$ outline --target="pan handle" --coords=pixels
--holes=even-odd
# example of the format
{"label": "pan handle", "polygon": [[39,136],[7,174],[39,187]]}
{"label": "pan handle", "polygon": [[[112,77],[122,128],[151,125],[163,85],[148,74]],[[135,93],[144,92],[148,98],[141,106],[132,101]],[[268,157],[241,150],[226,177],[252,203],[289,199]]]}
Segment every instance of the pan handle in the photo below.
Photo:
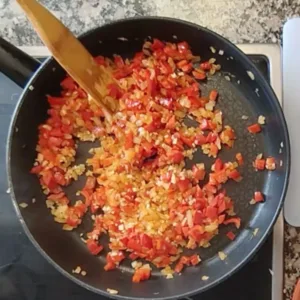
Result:
{"label": "pan handle", "polygon": [[26,85],[29,79],[33,74],[40,66],[40,62],[25,53],[2,38],[0,36],[0,71],[10,78],[12,80],[21,87],[24,88]]}

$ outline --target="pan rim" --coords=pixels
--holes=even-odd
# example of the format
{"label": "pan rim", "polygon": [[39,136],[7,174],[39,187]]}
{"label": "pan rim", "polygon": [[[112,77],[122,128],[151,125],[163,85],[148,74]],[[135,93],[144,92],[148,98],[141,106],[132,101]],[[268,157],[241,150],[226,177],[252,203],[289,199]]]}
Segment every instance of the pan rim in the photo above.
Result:
{"label": "pan rim", "polygon": [[43,256],[50,263],[62,274],[80,286],[88,290],[106,297],[116,299],[124,299],[128,300],[133,299],[150,300],[148,299],[165,300],[178,299],[188,297],[208,290],[230,277],[245,265],[254,255],[263,244],[275,223],[282,208],[284,200],[286,196],[289,181],[291,161],[291,157],[290,142],[287,125],[282,108],[272,88],[255,66],[246,55],[231,42],[225,38],[211,30],[197,24],[175,18],[150,16],[145,16],[141,17],[137,17],[122,19],[110,22],[92,29],[79,36],[79,40],[84,38],[99,28],[107,27],[129,22],[138,21],[153,21],[158,20],[171,22],[189,26],[205,32],[220,40],[239,55],[255,72],[256,81],[265,88],[267,93],[274,99],[273,103],[280,119],[281,124],[283,124],[283,130],[285,142],[286,155],[283,160],[286,166],[286,171],[284,175],[283,188],[277,207],[272,220],[263,235],[257,238],[256,246],[237,264],[229,272],[224,274],[221,278],[209,282],[203,287],[186,292],[176,296],[140,298],[117,295],[112,295],[103,290],[94,287],[82,281],[66,271],[52,259],[38,243],[34,238],[28,228],[23,218],[16,199],[12,183],[11,164],[11,148],[15,124],[20,110],[25,98],[29,91],[29,86],[33,84],[40,74],[54,59],[50,57],[42,64],[30,79],[24,89],[14,110],[9,127],[6,149],[6,162],[8,185],[15,210],[25,232],[33,244]]}

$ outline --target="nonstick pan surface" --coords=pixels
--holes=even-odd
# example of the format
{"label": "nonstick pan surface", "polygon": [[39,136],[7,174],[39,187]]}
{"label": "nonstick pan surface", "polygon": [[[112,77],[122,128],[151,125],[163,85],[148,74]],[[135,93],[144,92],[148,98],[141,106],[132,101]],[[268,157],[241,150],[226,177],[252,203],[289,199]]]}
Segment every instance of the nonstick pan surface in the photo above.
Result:
{"label": "nonstick pan surface", "polygon": [[[140,50],[145,39],[157,38],[169,42],[187,41],[195,55],[200,55],[203,60],[215,57],[223,70],[201,86],[204,94],[214,87],[221,93],[218,104],[224,115],[226,123],[234,128],[237,138],[233,149],[222,150],[220,157],[226,161],[232,161],[238,151],[243,154],[245,163],[241,170],[243,179],[240,183],[230,182],[226,185],[227,194],[234,199],[236,214],[242,218],[241,228],[237,231],[232,227],[228,227],[237,233],[237,238],[231,242],[225,235],[229,228],[221,228],[219,235],[214,238],[209,248],[195,250],[203,260],[198,266],[186,268],[180,276],[176,276],[171,281],[164,278],[158,270],[154,270],[150,280],[137,284],[131,282],[132,273],[129,260],[124,263],[118,270],[104,272],[105,252],[99,256],[92,256],[80,239],[80,233],[88,231],[92,223],[88,217],[79,228],[71,232],[62,231],[60,224],[54,222],[45,204],[45,196],[42,192],[37,177],[29,173],[36,156],[35,148],[38,134],[37,128],[47,117],[47,107],[46,94],[58,95],[60,87],[59,83],[66,74],[51,57],[40,67],[26,86],[14,113],[10,129],[7,150],[8,177],[12,197],[18,214],[30,239],[46,258],[62,273],[82,286],[97,293],[120,299],[177,299],[207,290],[227,278],[248,261],[264,241],[275,222],[282,206],[288,183],[290,164],[290,153],[288,133],[286,123],[278,101],[272,89],[256,68],[244,54],[228,41],[220,36],[202,27],[186,22],[174,19],[146,17],[118,21],[92,30],[81,37],[81,41],[94,56],[98,55],[111,56],[116,53],[128,58]],[[256,172],[251,164],[259,153],[277,158],[277,169],[272,172]],[[255,135],[248,134],[247,126],[256,122],[259,115],[266,116],[266,124],[262,133]],[[255,191],[262,191],[267,199],[264,203],[253,205],[248,204]],[[80,144],[77,156],[77,163],[85,161],[87,149],[92,145]],[[202,162],[208,167],[214,161],[198,152],[191,164]],[[68,188],[68,195],[74,195],[83,185],[83,178]],[[75,275],[71,272],[77,265],[88,272],[85,277]],[[111,296],[106,292],[107,288],[118,290],[118,295]],[[223,251],[227,256],[226,260],[221,261],[217,251]],[[17,205],[23,202],[29,203],[27,209],[19,209]],[[31,204],[31,198],[36,198],[36,204]],[[207,281],[202,280],[202,276],[209,276]],[[0,51],[1,61],[5,55]],[[241,116],[248,116],[247,121]]]}

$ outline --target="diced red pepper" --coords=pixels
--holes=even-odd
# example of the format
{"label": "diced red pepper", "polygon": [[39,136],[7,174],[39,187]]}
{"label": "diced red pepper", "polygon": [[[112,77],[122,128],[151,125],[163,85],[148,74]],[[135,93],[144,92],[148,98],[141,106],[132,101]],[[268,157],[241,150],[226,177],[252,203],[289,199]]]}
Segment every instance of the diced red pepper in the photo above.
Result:
{"label": "diced red pepper", "polygon": [[227,177],[226,170],[222,169],[224,170],[219,171],[214,174],[214,177],[217,182],[218,183],[220,184],[228,182],[227,181],[229,176],[228,175]]}
{"label": "diced red pepper", "polygon": [[224,212],[226,209],[226,203],[224,199],[224,198],[218,202],[218,212],[219,214]]}
{"label": "diced red pepper", "polygon": [[115,55],[114,58],[114,63],[116,64],[117,68],[123,68],[125,64],[124,65],[124,61],[121,56],[117,55]]}
{"label": "diced red pepper", "polygon": [[215,194],[217,192],[217,188],[215,186],[208,183],[209,184],[206,184],[203,188],[204,190],[210,193]]}
{"label": "diced red pepper", "polygon": [[77,90],[79,98],[87,98],[88,96],[86,92],[81,88],[77,88]]}
{"label": "diced red pepper", "polygon": [[247,128],[249,132],[255,134],[260,132],[261,130],[261,126],[259,124],[255,123],[255,124],[248,126]]}
{"label": "diced red pepper", "polygon": [[273,157],[268,157],[266,160],[266,169],[269,170],[274,170],[276,169],[276,165],[275,158]]}
{"label": "diced red pepper", "polygon": [[181,53],[186,54],[189,49],[189,46],[187,42],[184,41],[177,44],[177,45],[179,53]]}
{"label": "diced red pepper", "polygon": [[129,258],[132,260],[136,260],[139,256],[135,253],[133,252],[129,254]]}
{"label": "diced red pepper", "polygon": [[167,171],[167,172],[161,175],[161,178],[163,182],[168,183],[171,181],[172,175],[172,171]]}
{"label": "diced red pepper", "polygon": [[134,139],[133,133],[134,132],[130,131],[126,134],[125,142],[124,146],[126,150],[131,149],[129,148],[133,148],[134,144],[133,138]]}
{"label": "diced red pepper", "polygon": [[216,144],[212,143],[210,143],[210,150],[209,155],[213,157],[216,157],[218,153],[219,150]]}
{"label": "diced red pepper", "polygon": [[206,209],[206,216],[212,220],[215,220],[218,216],[218,209],[216,207],[208,206]]}
{"label": "diced red pepper", "polygon": [[50,105],[53,106],[61,106],[65,104],[66,100],[65,98],[61,97],[59,97],[47,96],[47,99]]}
{"label": "diced red pepper", "polygon": [[192,72],[192,73],[195,78],[195,79],[202,80],[206,79],[206,74],[204,72],[200,72],[200,71],[195,70],[193,71]]}
{"label": "diced red pepper", "polygon": [[254,164],[255,169],[260,170],[264,170],[265,168],[266,160],[264,159],[255,159]]}
{"label": "diced red pepper", "polygon": [[163,49],[165,45],[164,44],[163,42],[157,39],[154,39],[152,44],[151,47],[153,51],[160,49]]}
{"label": "diced red pepper", "polygon": [[186,73],[192,72],[190,71],[194,68],[193,67],[192,63],[189,63],[181,67],[181,70]]}
{"label": "diced red pepper", "polygon": [[162,74],[169,75],[169,74],[173,73],[173,70],[169,63],[165,61],[160,61],[159,63],[159,67]]}
{"label": "diced red pepper", "polygon": [[262,202],[264,201],[264,197],[262,193],[258,191],[257,190],[254,194],[254,200],[257,204],[257,202]]}
{"label": "diced red pepper", "polygon": [[63,173],[64,172],[55,172],[54,175],[53,175],[56,182],[58,184],[63,186],[67,184],[67,181]]}
{"label": "diced red pepper", "polygon": [[169,129],[174,129],[176,125],[176,118],[174,114],[168,121],[166,124],[166,128]]}
{"label": "diced red pepper", "polygon": [[161,114],[159,113],[153,113],[151,114],[152,120],[152,122],[144,127],[148,132],[153,132],[158,131],[156,130],[162,127],[161,117],[162,118]]}
{"label": "diced red pepper", "polygon": [[200,68],[203,70],[209,71],[211,69],[212,65],[208,62],[204,62],[200,64]]}
{"label": "diced red pepper", "polygon": [[209,95],[209,100],[212,101],[216,101],[218,96],[218,94],[217,90],[211,90],[210,94]]}
{"label": "diced red pepper", "polygon": [[237,153],[236,155],[236,159],[238,163],[240,166],[244,164],[244,162],[243,157],[241,153]]}
{"label": "diced red pepper", "polygon": [[103,247],[104,246],[99,245],[97,242],[92,239],[88,239],[86,243],[87,247],[91,254],[96,255],[100,253],[102,251]]}
{"label": "diced red pepper", "polygon": [[51,190],[57,187],[57,184],[53,175],[51,171],[47,171],[46,173],[45,171],[42,177],[44,184]]}
{"label": "diced red pepper", "polygon": [[61,83],[62,88],[63,88],[67,90],[71,90],[71,91],[75,90],[77,86],[74,80],[70,77],[66,77]]}
{"label": "diced red pepper", "polygon": [[194,254],[196,255],[192,255],[190,259],[192,265],[195,266],[196,265],[201,261],[198,255]]}
{"label": "diced red pepper", "polygon": [[182,179],[177,181],[177,185],[180,191],[180,192],[184,192],[190,187],[190,183],[189,179]]}
{"label": "diced red pepper", "polygon": [[191,71],[193,67],[193,65],[186,60],[181,60],[183,61],[179,61],[177,64],[177,67],[183,71],[183,72],[187,73]]}
{"label": "diced red pepper", "polygon": [[62,137],[64,136],[64,132],[62,130],[66,127],[64,126],[60,127],[62,128],[55,128],[51,129],[50,134],[51,136],[58,137]]}
{"label": "diced red pepper", "polygon": [[51,194],[47,196],[47,199],[53,200],[57,201],[55,200],[59,200],[65,197],[65,193],[63,192],[62,192],[55,194]]}
{"label": "diced red pepper", "polygon": [[132,278],[132,282],[137,283],[141,281],[144,281],[149,279],[151,275],[151,270],[143,267],[142,267],[138,269],[137,269],[134,274]]}
{"label": "diced red pepper", "polygon": [[153,245],[152,238],[146,234],[141,234],[140,241],[142,246],[150,249],[151,247],[152,249]]}
{"label": "diced red pepper", "polygon": [[223,224],[226,225],[233,223],[236,227],[236,228],[240,228],[241,223],[241,219],[238,217],[234,217],[230,218],[224,221]]}
{"label": "diced red pepper", "polygon": [[57,147],[61,146],[61,145],[63,141],[61,138],[53,137],[49,137],[48,141],[48,145],[50,148]]}
{"label": "diced red pepper", "polygon": [[[71,134],[73,130],[73,126],[72,125],[62,124],[61,129],[62,133]],[[57,135],[53,134],[54,129],[53,128],[51,131],[51,135],[55,136],[59,136],[61,135]],[[55,129],[59,129],[60,128],[55,128]]]}
{"label": "diced red pepper", "polygon": [[90,190],[95,188],[96,182],[96,178],[94,177],[88,176],[90,177],[87,177],[86,183],[84,187],[84,189],[86,189]]}
{"label": "diced red pepper", "polygon": [[113,254],[109,253],[107,255],[107,262],[111,262],[117,265],[119,265],[119,263],[125,259],[125,256],[123,252],[122,251],[118,251],[118,252]]}
{"label": "diced red pepper", "polygon": [[177,150],[173,150],[169,153],[167,153],[168,158],[170,159],[172,163],[174,163],[179,164],[184,158],[184,156],[182,152]]}
{"label": "diced red pepper", "polygon": [[226,234],[227,236],[230,240],[234,240],[235,238],[235,234],[231,231],[230,231]]}
{"label": "diced red pepper", "polygon": [[184,266],[184,264],[180,262],[178,262],[175,267],[174,270],[176,273],[180,273],[182,270]]}
{"label": "diced red pepper", "polygon": [[142,248],[140,244],[140,243],[133,239],[129,239],[128,243],[127,244],[127,248],[131,249],[135,251],[139,252],[143,249]]}
{"label": "diced red pepper", "polygon": [[118,85],[114,83],[112,83],[107,86],[108,91],[108,95],[114,98],[119,99],[122,95],[122,93]]}
{"label": "diced red pepper", "polygon": [[98,57],[94,57],[95,62],[99,65],[105,66],[106,65],[105,60],[106,59],[102,56],[96,56]]}
{"label": "diced red pepper", "polygon": [[187,226],[183,227],[182,228],[182,232],[185,237],[187,237],[189,233],[189,227],[185,227]]}
{"label": "diced red pepper", "polygon": [[202,119],[200,124],[200,128],[201,130],[205,130],[209,129],[209,127],[208,120],[206,119]]}
{"label": "diced red pepper", "polygon": [[107,271],[111,270],[116,269],[116,264],[113,263],[113,262],[109,262],[104,266],[104,270]]}
{"label": "diced red pepper", "polygon": [[43,167],[40,165],[36,165],[38,166],[34,166],[31,170],[30,172],[33,174],[38,174],[42,171]]}
{"label": "diced red pepper", "polygon": [[218,219],[218,223],[221,224],[223,224],[224,221],[226,216],[224,215],[226,214],[221,214],[223,215],[219,215]]}
{"label": "diced red pepper", "polygon": [[194,138],[192,137],[187,137],[183,135],[180,135],[180,137],[183,143],[189,147],[193,147],[194,143]]}
{"label": "diced red pepper", "polygon": [[221,159],[219,158],[217,158],[214,164],[214,168],[215,172],[221,171],[223,169],[224,165]]}
{"label": "diced red pepper", "polygon": [[195,138],[195,144],[199,146],[200,146],[206,143],[206,138],[205,136],[201,134],[197,134]]}
{"label": "diced red pepper", "polygon": [[192,169],[193,175],[193,179],[197,180],[195,181],[200,181],[204,179],[205,175],[205,169],[203,168],[199,168],[197,165],[193,165]]}
{"label": "diced red pepper", "polygon": [[86,111],[82,112],[82,119],[85,121],[90,121],[91,119],[94,115],[92,111],[84,110]]}
{"label": "diced red pepper", "polygon": [[117,69],[117,70],[113,72],[113,75],[115,79],[121,79],[126,77],[132,73],[132,70],[127,66],[126,66],[121,69]]}
{"label": "diced red pepper", "polygon": [[44,159],[55,163],[56,160],[56,156],[54,151],[52,150],[54,149],[46,148],[42,150],[41,149],[41,153],[44,157]]}
{"label": "diced red pepper", "polygon": [[206,138],[206,143],[213,143],[217,140],[218,136],[217,134],[213,132],[209,132],[209,133]]}
{"label": "diced red pepper", "polygon": [[71,215],[73,216],[69,216],[66,221],[66,224],[74,228],[75,228],[79,225],[81,221],[80,220],[76,215]]}
{"label": "diced red pepper", "polygon": [[204,231],[203,226],[195,224],[197,225],[194,226],[190,229],[188,234],[194,241],[199,242],[200,242],[203,237]]}
{"label": "diced red pepper", "polygon": [[231,171],[228,175],[229,178],[234,180],[238,182],[242,179],[241,175],[238,170],[235,169]]}
{"label": "diced red pepper", "polygon": [[193,223],[196,225],[201,225],[203,223],[204,215],[202,212],[203,211],[197,210],[194,215],[193,219]]}

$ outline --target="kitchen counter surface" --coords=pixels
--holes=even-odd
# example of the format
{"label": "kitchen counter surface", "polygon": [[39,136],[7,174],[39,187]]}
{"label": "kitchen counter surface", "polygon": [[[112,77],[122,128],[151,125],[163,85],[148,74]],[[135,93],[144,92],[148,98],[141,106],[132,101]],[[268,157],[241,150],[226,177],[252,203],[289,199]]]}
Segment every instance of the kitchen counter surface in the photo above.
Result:
{"label": "kitchen counter surface", "polygon": [[[40,0],[44,4],[74,32],[79,35],[87,30],[113,20],[128,17],[147,15],[153,15],[175,17],[191,21],[205,26],[221,34],[236,43],[270,42],[277,43],[280,39],[282,25],[286,19],[300,15],[300,0],[195,0],[148,0],[146,1],[140,0]],[[32,29],[15,0],[0,0],[0,36],[6,38],[16,45],[38,45],[42,43]]]}
{"label": "kitchen counter surface", "polygon": [[[66,0],[42,0],[41,2],[45,5],[75,33],[80,34],[92,28],[110,21],[126,17],[153,15],[173,17],[184,19],[207,27],[219,33],[235,43],[279,43],[281,39],[282,26],[287,19],[300,15],[300,0],[191,0],[187,1],[181,0]],[[41,42],[28,22],[15,0],[0,0],[0,35],[16,45],[25,46],[41,45]],[[287,226],[285,238],[286,242],[285,264],[286,268],[284,293],[286,300],[290,299],[295,282],[300,276],[300,230]]]}

